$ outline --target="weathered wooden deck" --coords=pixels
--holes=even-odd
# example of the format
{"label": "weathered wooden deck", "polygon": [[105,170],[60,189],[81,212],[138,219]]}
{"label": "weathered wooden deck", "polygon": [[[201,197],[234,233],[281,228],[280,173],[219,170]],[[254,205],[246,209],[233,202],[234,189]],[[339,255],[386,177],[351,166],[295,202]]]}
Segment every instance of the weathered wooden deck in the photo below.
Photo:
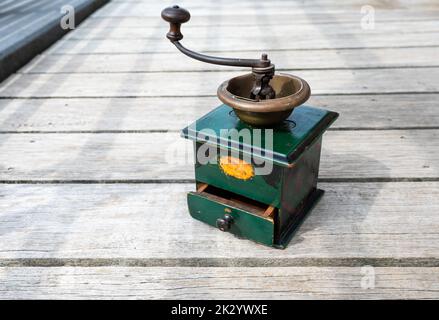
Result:
{"label": "weathered wooden deck", "polygon": [[[192,0],[179,2],[192,12],[192,20],[182,27],[187,47],[226,56],[255,57],[265,50],[279,69],[299,75],[309,81],[313,91],[309,104],[337,111],[342,115],[324,138],[320,177],[321,185],[327,192],[286,250],[270,249],[216,230],[190,218],[185,201],[186,191],[193,189],[193,165],[178,155],[176,163],[169,163],[166,153],[169,145],[186,144],[179,136],[178,130],[217,105],[216,89],[220,82],[243,71],[199,63],[184,57],[164,38],[168,27],[160,18],[160,11],[169,2],[147,1],[113,1],[0,86],[0,298],[338,298],[439,298],[439,7],[437,1],[366,1],[376,9],[375,30],[363,30],[360,26],[362,1],[217,1]],[[360,286],[366,275],[372,265],[375,275],[374,289]]]}
{"label": "weathered wooden deck", "polygon": [[66,4],[73,9],[72,15],[77,25],[98,8],[107,2],[107,0],[69,0],[67,3],[66,0],[0,0],[0,82],[31,60],[35,56],[43,51],[69,31],[61,27],[60,21],[65,14],[65,12],[61,10]]}

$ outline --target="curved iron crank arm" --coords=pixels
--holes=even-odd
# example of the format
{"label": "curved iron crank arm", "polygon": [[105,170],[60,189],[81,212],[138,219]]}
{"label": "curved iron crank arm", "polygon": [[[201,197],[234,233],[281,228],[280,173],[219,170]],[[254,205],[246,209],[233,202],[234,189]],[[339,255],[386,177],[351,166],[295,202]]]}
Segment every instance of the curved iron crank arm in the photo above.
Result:
{"label": "curved iron crank arm", "polygon": [[266,54],[262,54],[261,59],[250,59],[230,58],[210,56],[199,53],[186,48],[178,41],[184,38],[180,28],[182,23],[188,22],[190,18],[190,14],[186,9],[176,6],[166,8],[162,11],[161,15],[164,20],[170,23],[170,29],[166,36],[182,53],[192,58],[203,62],[220,65],[244,67],[251,67],[255,78],[255,82],[250,94],[255,100],[270,99],[275,97],[274,89],[268,84],[274,74],[275,67],[268,58]]}
{"label": "curved iron crank arm", "polygon": [[185,47],[178,41],[174,41],[170,40],[181,52],[190,57],[197,60],[213,64],[231,66],[247,67],[256,68],[265,68],[270,67],[270,60],[267,59],[267,55],[263,54],[261,59],[250,59],[230,58],[210,56],[195,52]]}

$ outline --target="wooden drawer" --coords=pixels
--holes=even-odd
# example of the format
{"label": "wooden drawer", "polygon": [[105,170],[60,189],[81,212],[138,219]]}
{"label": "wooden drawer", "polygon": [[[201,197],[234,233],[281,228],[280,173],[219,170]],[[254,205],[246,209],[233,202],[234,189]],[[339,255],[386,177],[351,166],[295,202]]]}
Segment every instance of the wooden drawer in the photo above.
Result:
{"label": "wooden drawer", "polygon": [[226,191],[210,186],[206,186],[197,192],[190,192],[188,195],[188,204],[191,216],[196,219],[202,221],[223,231],[229,232],[239,237],[244,237],[263,244],[272,246],[274,243],[274,218],[278,209],[236,195]]}

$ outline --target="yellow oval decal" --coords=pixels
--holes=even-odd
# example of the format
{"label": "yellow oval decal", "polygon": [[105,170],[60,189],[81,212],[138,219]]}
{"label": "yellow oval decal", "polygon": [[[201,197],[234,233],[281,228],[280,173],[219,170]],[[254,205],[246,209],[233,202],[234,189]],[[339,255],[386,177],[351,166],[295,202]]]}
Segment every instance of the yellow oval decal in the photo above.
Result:
{"label": "yellow oval decal", "polygon": [[219,158],[219,164],[224,173],[235,178],[243,180],[248,180],[254,176],[254,171],[252,165],[241,159],[230,156],[224,156]]}

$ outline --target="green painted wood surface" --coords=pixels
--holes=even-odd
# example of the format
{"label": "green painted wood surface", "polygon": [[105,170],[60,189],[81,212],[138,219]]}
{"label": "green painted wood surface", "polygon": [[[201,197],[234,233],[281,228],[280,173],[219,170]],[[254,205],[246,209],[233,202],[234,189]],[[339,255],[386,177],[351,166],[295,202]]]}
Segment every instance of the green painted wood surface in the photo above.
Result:
{"label": "green painted wood surface", "polygon": [[[324,132],[332,123],[338,117],[338,113],[306,106],[301,106],[295,109],[288,119],[274,128],[255,128],[239,120],[234,113],[232,108],[226,105],[221,105],[182,130],[182,136],[195,141],[206,142],[231,150],[236,150],[243,154],[250,154],[254,157],[261,158],[265,160],[272,161],[276,164],[287,166],[292,163],[303,151],[307,147],[313,143],[315,139],[322,135]],[[251,136],[251,143],[242,140],[245,130],[242,129],[248,129]],[[273,141],[270,145],[264,140],[272,132]],[[234,135],[229,133],[236,130],[243,135]],[[255,135],[259,132],[261,133],[260,144]]]}
{"label": "green painted wood surface", "polygon": [[282,177],[281,190],[281,204],[277,219],[277,234],[283,237],[285,233],[293,232],[295,230],[291,226],[298,226],[300,220],[305,216],[301,214],[303,206],[311,205],[305,203],[312,192],[316,189],[319,169],[320,157],[322,142],[322,137],[321,137],[304,151],[291,168],[284,168]]}
{"label": "green painted wood surface", "polygon": [[[251,213],[241,208],[237,208],[236,206],[227,205],[219,201],[209,199],[201,194],[193,192],[188,193],[188,204],[191,216],[212,226],[216,227],[216,220],[223,217],[225,213],[229,213],[234,219],[229,232],[239,237],[244,237],[263,244],[271,246],[273,245],[274,237],[274,226],[273,222],[270,218],[266,218]],[[227,208],[231,210],[231,212],[224,212]]]}
{"label": "green painted wood surface", "polygon": [[[257,201],[280,208],[282,195],[282,185],[284,180],[285,170],[291,171],[291,163],[296,161],[300,162],[300,158],[321,136],[330,124],[337,118],[338,114],[330,111],[304,106],[296,108],[288,120],[272,129],[255,128],[240,121],[229,106],[221,105],[181,131],[184,137],[195,141],[195,181],[206,183],[244,196]],[[255,175],[246,181],[226,174],[217,162],[224,151],[229,155],[243,159],[252,164],[254,168],[258,167],[257,161],[263,159],[266,163],[258,163],[262,167],[266,165],[272,166],[269,174],[258,174],[255,170]],[[307,173],[312,174],[311,180],[316,180],[318,169],[318,159],[316,160],[317,167]],[[294,199],[293,203],[299,203],[313,186],[307,186],[305,194],[300,194],[300,199]],[[208,163],[200,161],[199,154],[203,154]],[[272,142],[268,144],[265,138],[271,138],[265,134],[271,134]],[[294,185],[299,185],[300,181],[293,180]],[[301,165],[309,166],[309,161]],[[208,146],[213,146],[213,149],[208,150]],[[260,137],[256,137],[259,132]]]}
{"label": "green painted wood surface", "polygon": [[[213,160],[206,164],[200,164],[195,158],[195,177],[196,181],[206,183],[213,186],[236,193],[249,198],[278,208],[280,207],[281,193],[281,184],[284,167],[278,165],[274,165],[271,173],[267,175],[255,175],[251,178],[247,180],[239,179],[227,174],[223,171],[218,163],[219,151],[211,155]],[[203,145],[200,143],[196,143],[196,151]]]}

